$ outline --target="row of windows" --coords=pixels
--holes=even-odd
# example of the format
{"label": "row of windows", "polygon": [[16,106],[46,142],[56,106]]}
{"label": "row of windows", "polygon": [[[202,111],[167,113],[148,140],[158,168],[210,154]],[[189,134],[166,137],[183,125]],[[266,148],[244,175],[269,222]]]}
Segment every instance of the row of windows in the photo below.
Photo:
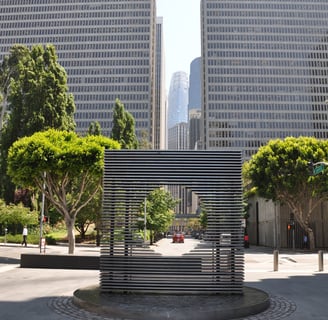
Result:
{"label": "row of windows", "polygon": [[277,84],[300,85],[305,85],[309,83],[309,79],[308,79],[303,76],[297,77],[286,77],[279,75],[276,77],[272,78],[273,72],[277,72],[277,70],[263,70],[261,76],[262,77],[252,77],[248,75],[235,77],[233,76],[228,77],[224,75],[218,76],[212,76],[208,78],[208,85],[209,91],[215,91],[217,86],[212,85],[215,84],[231,84],[238,85],[250,83],[250,84],[254,83],[263,84]]}
{"label": "row of windows", "polygon": [[[219,92],[224,93],[233,92],[237,93],[237,92],[253,94],[251,93],[278,93],[276,94],[289,93],[299,95],[305,94],[304,95],[308,96],[309,92],[314,90],[314,88],[308,88],[310,87],[304,86],[297,86],[293,85],[293,86],[280,85],[272,81],[272,84],[265,85],[263,84],[259,85],[257,84],[231,85],[227,85],[223,84],[215,86],[211,86],[208,88],[208,92]],[[327,93],[328,89],[326,87],[322,89],[322,84],[318,84],[318,87],[315,88],[316,93]]]}
{"label": "row of windows", "polygon": [[98,27],[94,28],[80,28],[73,28],[69,27],[64,29],[51,29],[51,27],[48,29],[41,29],[37,28],[35,29],[15,28],[11,30],[1,30],[1,35],[6,37],[19,36],[23,35],[28,36],[55,36],[60,35],[65,40],[65,35],[69,35],[73,37],[73,35],[82,35],[85,37],[90,37],[91,42],[96,40],[94,34],[97,34],[96,39],[103,38],[103,41],[113,42],[114,41],[136,41],[149,41],[150,37],[149,33],[137,34],[112,34],[105,28]]}
{"label": "row of windows", "polygon": [[212,117],[216,117],[220,112],[228,112],[236,110],[237,111],[258,112],[260,111],[265,112],[274,110],[277,112],[304,112],[305,109],[314,114],[318,113],[315,111],[327,112],[327,107],[323,96],[321,103],[317,104],[311,104],[311,97],[304,104],[298,103],[287,103],[289,104],[270,102],[270,96],[267,102],[258,104],[256,103],[216,103],[210,102],[208,105],[208,110],[214,110],[211,114],[211,111],[209,113]]}
{"label": "row of windows", "polygon": [[74,93],[82,92],[86,93],[91,92],[98,92],[102,93],[107,96],[106,92],[117,92],[115,93],[124,92],[128,92],[137,94],[138,93],[148,92],[149,90],[149,86],[147,85],[104,85],[96,84],[93,86],[88,85],[86,86],[74,86]]}
{"label": "row of windows", "polygon": [[224,94],[208,94],[208,101],[229,102],[235,101],[244,102],[253,101],[253,103],[260,102],[275,101],[276,103],[281,102],[285,103],[296,102],[307,102],[311,99],[308,95],[296,94],[287,93],[283,94],[280,93],[279,96],[276,92],[272,97],[272,101],[266,92],[260,94]]}
{"label": "row of windows", "polygon": [[224,8],[220,8],[216,7],[215,10],[211,10],[207,16],[238,17],[243,17],[257,19],[265,18],[269,19],[276,18],[281,18],[293,20],[302,18],[306,15],[315,13],[319,17],[324,16],[328,7],[326,2],[323,6],[317,6],[316,3],[311,4],[311,10],[303,10],[298,4],[296,10],[278,10],[270,9],[265,6],[261,6],[260,2],[254,2],[255,8],[253,9],[245,9],[241,11],[239,10],[233,10]]}
{"label": "row of windows", "polygon": [[270,43],[285,42],[296,42],[300,44],[306,42],[312,43],[314,42],[319,44],[321,40],[325,38],[327,31],[328,27],[323,28],[319,30],[314,30],[314,33],[299,29],[298,33],[283,34],[278,32],[277,33],[273,27],[270,32],[262,33],[249,33],[244,28],[244,31],[238,30],[234,31],[234,30],[228,27],[220,27],[221,30],[216,33],[211,33],[207,34],[207,40],[216,42],[219,41],[225,41],[225,38],[229,36],[233,38],[233,41],[252,41],[257,42],[266,41]]}
{"label": "row of windows", "polygon": [[[26,43],[30,44],[31,42],[36,43],[53,43],[56,45],[57,42],[66,42],[71,41],[83,43],[79,46],[82,48],[80,49],[94,49],[92,41],[96,40],[91,36],[86,36],[80,35],[73,37],[64,37],[64,38],[48,36],[49,37],[35,37],[34,41],[30,38],[16,38],[16,43]],[[138,42],[122,43],[110,43],[109,41],[107,50],[126,50],[130,51],[135,50],[149,50],[149,42],[142,42],[136,43]],[[105,36],[100,38],[103,41],[107,41]],[[91,41],[91,43],[82,44],[87,41]],[[111,57],[115,57],[114,53]]]}
{"label": "row of windows", "polygon": [[[79,111],[78,109],[77,113],[82,112],[87,112],[91,110],[98,110],[101,112],[105,111],[109,111],[113,109],[115,104],[115,99],[113,100],[107,100],[103,102],[99,102],[95,104],[90,100],[86,101],[82,101],[79,106]],[[149,103],[147,102],[142,102],[134,100],[130,101],[121,101],[124,103],[125,109],[129,110],[133,110],[133,112],[139,112],[140,109],[142,111],[149,110]],[[115,98],[120,98],[118,94]]]}
{"label": "row of windows", "polygon": [[[150,100],[149,94],[127,93],[122,94],[118,93],[108,94],[104,95],[100,94],[91,94],[87,93],[87,94],[80,93],[78,94],[74,94],[75,100],[80,102],[81,101],[93,101],[92,107],[99,102],[104,101],[108,102],[109,101],[115,101],[117,97],[118,98],[122,101],[126,102],[133,101],[143,101],[148,104],[149,98]],[[123,104],[126,105],[126,103]]]}
{"label": "row of windows", "polygon": [[150,76],[149,72],[149,68],[139,68],[137,67],[133,69],[129,68],[110,68],[106,69],[103,67],[108,67],[108,63],[106,63],[106,60],[101,60],[103,61],[94,62],[98,64],[92,64],[85,66],[81,69],[81,64],[79,64],[72,66],[69,61],[67,63],[64,61],[61,63],[65,68],[70,77],[85,75],[86,76],[105,75],[116,75],[115,78],[112,76],[111,82],[121,82],[121,77],[127,75],[133,75],[140,76],[144,75],[146,76]]}
{"label": "row of windows", "polygon": [[[138,50],[132,50],[128,51],[124,50],[113,51],[109,51],[110,47],[110,44],[105,42],[97,42],[85,43],[87,42],[75,43],[65,41],[60,43],[56,44],[56,49],[59,55],[61,56],[65,54],[79,55],[82,54],[88,54],[89,52],[93,52],[93,54],[103,54],[105,53],[108,58],[144,58],[149,59],[150,52],[142,48]],[[99,38],[94,39],[95,41]]]}
{"label": "row of windows", "polygon": [[[260,26],[262,27],[269,26],[273,29],[280,27],[281,28],[288,26],[299,26],[302,30],[302,27],[307,26],[307,27],[314,26],[323,26],[327,25],[326,21],[327,15],[319,17],[315,16],[310,17],[304,12],[304,16],[296,19],[292,19],[284,20],[286,19],[272,20],[269,19],[264,21],[258,20],[254,18],[245,18],[241,16],[237,19],[233,19],[229,16],[226,20],[219,17],[215,18],[206,18],[206,25],[216,27],[214,26],[219,26],[224,25],[218,28],[222,28],[224,26],[229,30],[234,29],[239,29],[239,32],[245,32],[248,30],[247,26],[252,28]],[[316,20],[316,22],[307,22],[308,19]],[[230,25],[232,27],[226,27]],[[240,30],[244,28],[244,31]]]}
{"label": "row of windows", "polygon": [[[96,111],[92,112],[88,111],[84,112],[78,111],[74,116],[75,120],[92,119],[105,119],[112,120],[112,112],[102,112]],[[149,113],[145,111],[141,112],[141,111],[136,112],[130,111],[133,115],[133,116],[136,120],[139,119],[148,119],[148,115]]]}
{"label": "row of windows", "polygon": [[[248,130],[238,131],[233,129],[216,131],[210,130],[209,136],[213,142],[213,138],[217,139],[220,134],[215,132],[222,132],[220,137],[227,137],[225,138],[232,137],[237,138],[236,143],[245,143],[249,147],[255,146],[258,143],[263,143],[263,139],[265,140],[278,137],[283,137],[284,132],[280,132],[274,129],[270,131],[268,130],[258,130],[256,127],[256,130]],[[307,131],[310,136],[313,136],[314,128],[309,127]],[[285,130],[289,131],[289,136],[291,134],[287,127]],[[284,137],[288,136],[286,134]],[[233,141],[230,142],[233,143]],[[225,140],[226,141],[229,139]]]}
{"label": "row of windows", "polygon": [[[149,64],[149,51],[130,51],[112,52],[104,49],[100,50],[95,48],[91,51],[82,50],[80,47],[79,50],[73,51],[68,50],[64,51],[60,50],[59,47],[65,47],[63,46],[56,46],[57,51],[61,51],[57,55],[62,59],[99,59],[108,58],[108,66],[123,65],[136,65],[131,62],[131,57],[134,60],[138,59],[141,61],[147,61],[147,58]],[[122,60],[114,59],[110,58],[120,58]],[[127,58],[123,60],[122,58]]]}
{"label": "row of windows", "polygon": [[[317,38],[317,42],[308,43],[303,40],[298,39],[298,41],[282,42],[278,42],[272,41],[272,35],[264,35],[260,41],[231,41],[227,39],[224,39],[217,42],[208,42],[207,48],[212,55],[216,52],[218,53],[216,55],[227,53],[231,51],[236,52],[236,54],[243,54],[244,51],[250,56],[254,55],[254,53],[260,50],[268,55],[271,54],[272,56],[276,53],[271,51],[278,51],[289,54],[293,52],[297,53],[302,52],[302,54],[310,54],[313,52],[323,51],[327,57],[327,53],[328,45],[326,39],[321,39]],[[223,53],[219,53],[221,49]]]}
{"label": "row of windows", "polygon": [[277,10],[282,11],[286,11],[288,10],[292,12],[302,10],[308,11],[315,10],[321,11],[322,10],[327,10],[327,2],[324,0],[298,0],[295,4],[295,1],[286,1],[282,0],[278,1],[254,1],[256,2],[248,1],[232,1],[227,0],[223,1],[221,1],[213,3],[206,1],[206,8],[211,10],[216,9],[222,10],[227,9],[234,10],[238,9],[243,10],[267,10],[271,11]]}
{"label": "row of windows", "polygon": [[[111,0],[111,3],[102,3],[98,0],[80,0],[73,6],[77,6],[81,9],[86,10],[91,8],[108,9],[124,9],[122,8],[131,9],[150,9],[150,0],[139,1],[123,0]],[[53,3],[55,4],[59,1],[47,1],[47,3],[43,0],[2,0],[2,6],[16,6],[23,5],[31,5],[36,6],[34,5],[47,6]],[[68,0],[60,0],[61,5],[68,4],[72,7],[72,1]]]}
{"label": "row of windows", "polygon": [[[70,12],[68,13],[58,14],[58,19],[70,19],[75,21],[75,24],[79,24],[79,19],[98,19],[103,21],[109,18],[108,25],[131,25],[135,24],[140,25],[150,25],[150,18],[143,16],[139,18],[133,17],[130,19],[125,19],[121,17],[117,17],[111,16],[102,12],[91,12],[83,14],[76,12]],[[11,21],[33,21],[35,22],[45,20],[47,21],[57,19],[54,17],[54,13],[48,12],[37,14],[33,13],[29,14],[25,13],[21,15],[17,14],[17,7],[13,14],[8,14],[4,13],[6,21],[10,22]],[[1,15],[4,14],[0,6],[0,21],[2,21]]]}
{"label": "row of windows", "polygon": [[[37,14],[39,13],[47,15],[50,12],[58,13],[62,12],[76,12],[72,15],[77,15],[82,17],[90,13],[89,9],[84,9],[77,5],[66,5],[62,4],[58,6],[59,5],[52,5],[48,4],[44,6],[34,6],[36,5],[29,6],[25,4],[21,4],[24,10],[17,10],[17,6],[11,6],[7,7],[1,6],[1,13],[8,15],[14,15],[21,16],[16,12],[23,12],[28,15],[31,14]],[[93,11],[99,18],[106,18],[110,17],[114,18],[139,17],[149,17],[151,11],[136,7],[132,10],[128,8],[120,10],[120,11],[108,9]]]}
{"label": "row of windows", "polygon": [[[234,121],[238,119],[246,121],[250,120],[266,120],[274,122],[277,121],[295,121],[293,120],[302,121],[311,121],[314,115],[311,111],[307,112],[300,112],[296,113],[286,112],[248,112],[239,111],[237,112],[215,112],[217,113],[211,112],[209,114],[209,119],[215,118],[215,121],[229,120]],[[327,114],[323,113],[317,114],[316,112],[315,117],[316,121],[321,121],[319,120],[327,121]]]}
{"label": "row of windows", "polygon": [[326,36],[318,36],[325,33],[316,32],[316,35],[305,35],[304,37],[299,34],[290,34],[287,36],[282,37],[281,35],[273,33],[262,34],[242,33],[244,34],[236,33],[212,34],[208,34],[207,38],[209,42],[207,46],[210,49],[222,49],[222,43],[228,43],[234,46],[232,48],[254,49],[265,48],[269,49],[308,50],[320,45],[320,48],[325,49],[327,45],[325,42],[327,42]]}
{"label": "row of windows", "polygon": [[[104,83],[111,83],[113,82],[113,77],[82,77],[70,77],[69,81],[70,85],[76,84],[85,85]],[[117,83],[134,83],[132,84],[139,83],[149,83],[149,77],[147,76],[142,77],[140,76],[132,77],[126,76],[128,77],[116,77],[114,80]]]}
{"label": "row of windows", "polygon": [[[309,56],[304,57],[302,56],[296,57],[299,59],[283,59],[283,57],[280,59],[275,59],[267,57],[266,58],[260,57],[255,54],[255,56],[246,58],[246,57],[241,58],[223,59],[209,59],[207,62],[208,70],[206,71],[213,74],[213,66],[217,67],[217,73],[235,74],[233,73],[243,74],[245,70],[247,71],[251,66],[255,70],[249,74],[257,74],[262,71],[259,69],[268,69],[272,68],[276,70],[282,70],[277,72],[280,74],[291,74],[291,73],[295,75],[308,74],[309,72],[318,71],[322,68],[327,69],[327,60],[323,59],[321,61],[315,60],[311,60]],[[289,68],[289,73],[284,72],[282,68]]]}
{"label": "row of windows", "polygon": [[[291,130],[294,129],[302,130],[312,128],[311,123],[309,123],[309,121],[300,122],[302,121],[283,121],[285,122],[279,121],[248,121],[250,120],[245,121],[241,121],[237,119],[236,121],[229,121],[229,126],[233,127],[233,130],[239,129],[287,129]],[[209,122],[209,133],[211,130],[211,122]]]}
{"label": "row of windows", "polygon": [[[76,122],[76,131],[79,132],[84,131],[85,133],[89,129],[91,121],[96,121],[97,119],[92,118],[84,121],[81,120]],[[110,128],[111,128],[111,122],[107,120],[108,121],[99,121],[100,126],[102,130],[102,134],[106,136],[110,136],[111,132],[111,130],[107,131],[103,129]],[[138,130],[144,129],[143,130],[149,130],[150,125],[148,121],[146,121],[136,120],[136,132],[138,136]]]}

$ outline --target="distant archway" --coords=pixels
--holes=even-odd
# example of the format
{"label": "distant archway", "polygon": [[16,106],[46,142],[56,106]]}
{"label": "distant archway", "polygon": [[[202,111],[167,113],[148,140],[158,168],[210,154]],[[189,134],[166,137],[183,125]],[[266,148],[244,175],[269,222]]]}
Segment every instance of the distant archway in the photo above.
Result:
{"label": "distant archway", "polygon": [[[244,273],[243,240],[243,231],[241,222],[242,206],[242,191],[241,174],[242,156],[240,151],[158,151],[106,150],[105,158],[103,208],[102,223],[103,233],[100,262],[100,279],[102,292],[145,292],[168,293],[242,293]],[[155,188],[166,185],[182,185],[197,193],[207,212],[208,224],[204,239],[194,251],[179,257],[159,256],[148,247],[143,245],[143,240],[137,236],[137,228],[140,205],[149,192]]]}

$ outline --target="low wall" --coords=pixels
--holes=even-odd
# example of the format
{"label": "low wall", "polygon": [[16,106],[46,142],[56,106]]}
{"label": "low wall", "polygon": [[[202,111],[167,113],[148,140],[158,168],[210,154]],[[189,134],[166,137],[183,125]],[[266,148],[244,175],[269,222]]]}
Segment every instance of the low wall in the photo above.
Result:
{"label": "low wall", "polygon": [[65,255],[57,255],[35,254],[21,254],[21,258],[20,263],[21,268],[37,268],[60,269],[76,269],[95,270],[99,270],[99,266],[100,264],[99,260],[99,256],[87,256]]}

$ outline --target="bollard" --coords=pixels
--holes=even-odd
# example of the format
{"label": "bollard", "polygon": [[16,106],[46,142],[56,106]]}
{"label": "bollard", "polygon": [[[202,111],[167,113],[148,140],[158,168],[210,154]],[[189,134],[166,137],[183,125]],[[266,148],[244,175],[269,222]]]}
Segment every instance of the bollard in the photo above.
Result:
{"label": "bollard", "polygon": [[274,258],[274,271],[278,271],[278,266],[279,256],[279,252],[278,250],[274,250],[273,252]]}
{"label": "bollard", "polygon": [[323,256],[323,252],[321,249],[318,253],[319,265],[319,272],[324,271],[324,267]]}

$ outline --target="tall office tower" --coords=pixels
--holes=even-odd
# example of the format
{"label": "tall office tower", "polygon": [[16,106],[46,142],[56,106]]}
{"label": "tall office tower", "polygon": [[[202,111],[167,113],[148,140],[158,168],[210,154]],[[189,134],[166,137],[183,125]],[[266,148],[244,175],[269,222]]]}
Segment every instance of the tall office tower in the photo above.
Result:
{"label": "tall office tower", "polygon": [[154,129],[153,120],[155,101],[155,82],[156,0],[59,0],[2,0],[0,7],[0,61],[8,53],[11,46],[17,43],[27,45],[53,43],[56,48],[59,62],[67,70],[69,88],[70,92],[74,94],[77,110],[75,118],[78,132],[85,133],[92,121],[99,121],[104,135],[110,135],[112,123],[112,111],[116,98],[120,98],[126,109],[135,117],[137,136],[146,131],[150,144],[154,143]]}
{"label": "tall office tower", "polygon": [[283,138],[287,136],[313,136],[319,138],[328,138],[328,109],[325,101],[328,96],[328,0],[255,0],[251,1],[237,0],[201,0],[202,36],[202,65],[204,85],[202,108],[202,140],[205,149],[228,148],[237,148],[243,150],[246,159],[256,152],[259,146],[273,138]]}
{"label": "tall office tower", "polygon": [[198,57],[191,62],[190,67],[189,85],[188,96],[188,102],[189,124],[189,149],[193,150],[198,148],[198,142],[200,139],[201,103],[201,59],[202,58]]}
{"label": "tall office tower", "polygon": [[171,79],[168,98],[168,129],[173,128],[176,124],[188,121],[188,92],[189,82],[187,73],[182,71],[178,71],[173,74]]}
{"label": "tall office tower", "polygon": [[163,25],[163,18],[158,16],[156,27],[156,87],[155,91],[156,93],[156,99],[154,117],[154,149],[167,149],[167,106],[166,99],[165,76],[165,59],[164,48]]}

